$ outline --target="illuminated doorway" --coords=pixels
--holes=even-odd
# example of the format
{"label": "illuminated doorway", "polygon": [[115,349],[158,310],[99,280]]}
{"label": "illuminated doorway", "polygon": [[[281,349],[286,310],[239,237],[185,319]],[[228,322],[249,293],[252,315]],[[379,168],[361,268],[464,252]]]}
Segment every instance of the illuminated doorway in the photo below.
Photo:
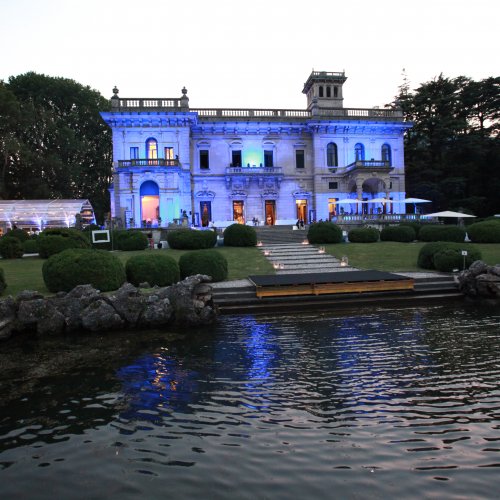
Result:
{"label": "illuminated doorway", "polygon": [[240,200],[241,201],[233,201],[233,220],[240,224],[244,224],[245,223],[244,214],[244,202]]}
{"label": "illuminated doorway", "polygon": [[146,222],[147,225],[151,224],[159,218],[159,189],[157,184],[152,181],[147,181],[142,184],[140,189],[141,203],[141,220]]}
{"label": "illuminated doorway", "polygon": [[331,199],[328,199],[328,206],[329,220],[337,216],[337,199],[335,198]]}
{"label": "illuminated doorway", "polygon": [[211,201],[204,201],[200,202],[200,207],[201,219],[202,227],[208,227],[211,220],[212,220],[211,209]]}
{"label": "illuminated doorway", "polygon": [[307,224],[307,200],[303,199],[297,199],[296,201],[297,213],[297,219],[302,220]]}
{"label": "illuminated doorway", "polygon": [[268,225],[273,225],[275,224],[276,216],[276,211],[275,200],[265,200],[265,224]]}

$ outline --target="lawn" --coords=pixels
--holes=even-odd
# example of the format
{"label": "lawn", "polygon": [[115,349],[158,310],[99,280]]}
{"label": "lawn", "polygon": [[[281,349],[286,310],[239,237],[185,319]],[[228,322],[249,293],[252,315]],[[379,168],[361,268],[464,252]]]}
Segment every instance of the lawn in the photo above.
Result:
{"label": "lawn", "polygon": [[[348,243],[325,245],[327,252],[338,258],[344,256],[348,257],[350,265],[361,269],[374,269],[386,271],[423,271],[416,266],[418,252],[425,243],[411,243],[379,242],[370,244],[354,243]],[[36,290],[44,294],[48,294],[42,276],[43,259],[32,257],[27,257],[22,259],[0,260],[0,267],[3,268],[8,287],[4,294],[15,295],[25,289]],[[221,247],[217,248],[228,260],[229,273],[228,280],[242,279],[252,274],[274,274],[271,263],[265,259],[261,251],[256,248],[247,248]],[[500,244],[474,244],[480,250],[484,261],[491,265],[500,264]],[[132,256],[141,252],[118,252],[114,252],[124,263]],[[160,252],[165,252],[177,260],[185,251],[167,249]],[[470,244],[464,242],[464,250]]]}

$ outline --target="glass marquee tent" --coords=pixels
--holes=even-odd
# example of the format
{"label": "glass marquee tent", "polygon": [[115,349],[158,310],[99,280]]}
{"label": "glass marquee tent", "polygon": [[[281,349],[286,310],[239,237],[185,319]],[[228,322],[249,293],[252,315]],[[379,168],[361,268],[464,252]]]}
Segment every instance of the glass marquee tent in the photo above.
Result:
{"label": "glass marquee tent", "polygon": [[41,231],[46,228],[55,227],[70,227],[75,225],[77,213],[81,218],[82,226],[95,222],[93,207],[87,199],[60,199],[58,200],[0,200],[0,228],[5,232],[6,230],[15,227]]}

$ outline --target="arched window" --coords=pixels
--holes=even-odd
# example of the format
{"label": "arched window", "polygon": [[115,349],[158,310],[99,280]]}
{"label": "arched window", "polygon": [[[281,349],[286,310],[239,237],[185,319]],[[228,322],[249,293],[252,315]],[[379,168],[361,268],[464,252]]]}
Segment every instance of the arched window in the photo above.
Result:
{"label": "arched window", "polygon": [[363,144],[359,143],[355,144],[355,161],[361,161],[365,159],[365,149]]}
{"label": "arched window", "polygon": [[156,139],[152,138],[148,138],[146,141],[146,155],[147,159],[157,159],[158,157],[158,147]]}
{"label": "arched window", "polygon": [[323,97],[323,86],[319,86],[319,97]]}
{"label": "arched window", "polygon": [[327,145],[327,166],[330,167],[334,167],[338,166],[338,153],[337,146],[336,144],[332,142]]}
{"label": "arched window", "polygon": [[331,97],[331,88],[332,87],[328,86],[326,88],[326,97],[329,98]]}
{"label": "arched window", "polygon": [[390,145],[386,144],[383,144],[381,148],[381,157],[382,161],[388,162],[388,166],[392,166],[392,158],[391,149]]}

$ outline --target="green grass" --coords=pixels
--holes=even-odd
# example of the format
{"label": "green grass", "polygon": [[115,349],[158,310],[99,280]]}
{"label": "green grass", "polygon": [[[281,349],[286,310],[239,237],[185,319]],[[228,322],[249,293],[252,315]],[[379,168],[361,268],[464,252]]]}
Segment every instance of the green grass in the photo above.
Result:
{"label": "green grass", "polygon": [[[385,271],[423,271],[416,266],[418,253],[424,243],[379,242],[366,244],[358,243],[346,243],[325,245],[327,252],[338,258],[344,256],[348,257],[350,265],[361,269],[375,269]],[[7,285],[4,295],[15,295],[25,289],[36,290],[44,294],[49,294],[43,280],[41,271],[44,260],[39,258],[29,257],[21,259],[0,260],[0,267],[3,268]],[[227,258],[229,271],[228,280],[242,279],[252,274],[274,274],[273,267],[258,248],[250,248],[221,247],[216,249]],[[474,244],[481,252],[484,261],[491,265],[500,264],[500,244]],[[142,252],[141,251],[115,253],[124,263],[132,256]],[[168,249],[163,251],[177,260],[185,251]],[[464,250],[470,244],[465,243]]]}

